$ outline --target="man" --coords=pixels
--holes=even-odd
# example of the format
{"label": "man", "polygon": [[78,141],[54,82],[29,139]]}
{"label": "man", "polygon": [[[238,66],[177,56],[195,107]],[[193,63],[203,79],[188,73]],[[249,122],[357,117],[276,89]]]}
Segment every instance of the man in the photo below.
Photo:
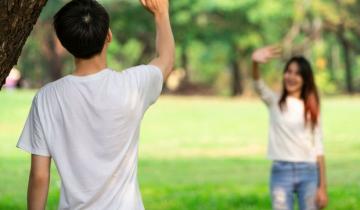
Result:
{"label": "man", "polygon": [[154,14],[157,32],[156,39],[157,56],[147,65],[136,66],[118,73],[108,68],[106,61],[107,49],[112,39],[112,35],[109,26],[109,16],[103,7],[94,0],[73,0],[64,6],[54,17],[54,27],[61,44],[75,57],[75,69],[73,73],[47,85],[40,90],[34,98],[30,112],[17,146],[31,153],[31,167],[28,190],[28,209],[33,210],[45,209],[49,183],[51,158],[53,158],[61,178],[61,189],[59,209],[130,210],[144,210],[137,180],[137,155],[140,123],[147,108],[156,101],[161,92],[163,80],[167,78],[173,67],[175,50],[173,36],[169,19],[168,0],[142,0],[141,4]]}

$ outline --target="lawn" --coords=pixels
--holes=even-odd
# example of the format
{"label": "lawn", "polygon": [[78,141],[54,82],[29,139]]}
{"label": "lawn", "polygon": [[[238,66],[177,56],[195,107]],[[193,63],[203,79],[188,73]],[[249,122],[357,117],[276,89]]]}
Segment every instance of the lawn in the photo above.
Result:
{"label": "lawn", "polygon": [[[268,118],[265,106],[258,99],[239,99],[188,97],[176,97],[164,96],[146,114],[143,123],[141,133],[139,172],[139,180],[146,209],[151,210],[263,210],[270,209],[270,200],[268,194],[268,182],[270,162],[266,158],[267,125]],[[323,99],[322,108],[328,171],[329,198],[330,196],[329,210],[360,210],[360,97],[337,97]],[[0,210],[26,209],[26,192],[29,167],[29,155],[15,148],[16,143],[27,115],[34,91],[9,92],[1,91],[0,96]],[[59,179],[53,167],[48,204],[48,210],[56,209],[59,196]]]}

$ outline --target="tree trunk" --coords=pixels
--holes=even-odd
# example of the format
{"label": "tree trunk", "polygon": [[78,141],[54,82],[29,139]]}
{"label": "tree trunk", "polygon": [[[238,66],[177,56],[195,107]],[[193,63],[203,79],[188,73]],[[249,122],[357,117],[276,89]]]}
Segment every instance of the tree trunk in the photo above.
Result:
{"label": "tree trunk", "polygon": [[238,61],[234,58],[233,60],[232,58],[231,64],[232,82],[231,92],[232,96],[241,95],[243,91],[243,88],[241,82],[241,77],[239,65]]}
{"label": "tree trunk", "polygon": [[59,79],[62,77],[63,63],[64,52],[65,52],[55,34],[51,33],[49,33],[47,38],[48,56],[47,55],[48,68],[50,72],[50,77],[51,81],[54,81]]}
{"label": "tree trunk", "polygon": [[187,45],[183,45],[181,52],[181,65],[185,72],[185,76],[183,80],[184,83],[187,84],[188,84],[190,80],[189,78],[190,78],[189,74],[190,74],[189,70],[189,66],[188,64],[189,62],[187,52]]}
{"label": "tree trunk", "polygon": [[48,0],[2,0],[0,2],[0,90],[3,85],[7,76],[12,68],[17,62],[20,55],[22,49],[33,27],[37,20],[42,9]]}
{"label": "tree trunk", "polygon": [[346,40],[344,27],[342,24],[339,29],[338,36],[341,45],[343,49],[345,65],[345,74],[346,88],[348,93],[354,93],[354,90],[352,78],[352,66],[351,59],[350,44],[347,39]]}
{"label": "tree trunk", "polygon": [[344,55],[345,63],[345,72],[346,84],[347,92],[349,93],[353,93],[354,91],[354,89],[352,79],[352,67],[351,63],[350,52],[348,44],[344,43],[343,44]]}

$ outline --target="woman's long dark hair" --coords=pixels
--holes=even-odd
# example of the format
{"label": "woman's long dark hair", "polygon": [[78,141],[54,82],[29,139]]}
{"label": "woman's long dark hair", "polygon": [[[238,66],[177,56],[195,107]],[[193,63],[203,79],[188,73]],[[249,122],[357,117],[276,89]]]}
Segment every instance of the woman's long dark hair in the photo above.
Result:
{"label": "woman's long dark hair", "polygon": [[[316,85],[314,79],[313,72],[310,64],[307,59],[301,56],[297,56],[290,59],[287,63],[284,70],[284,75],[288,70],[289,66],[294,62],[298,65],[299,72],[303,80],[303,85],[301,91],[301,98],[304,103],[304,117],[306,123],[311,123],[312,130],[318,124],[320,111],[320,100]],[[288,95],[285,85],[283,80],[283,90],[279,102],[280,109],[283,110],[285,106],[286,99]]]}

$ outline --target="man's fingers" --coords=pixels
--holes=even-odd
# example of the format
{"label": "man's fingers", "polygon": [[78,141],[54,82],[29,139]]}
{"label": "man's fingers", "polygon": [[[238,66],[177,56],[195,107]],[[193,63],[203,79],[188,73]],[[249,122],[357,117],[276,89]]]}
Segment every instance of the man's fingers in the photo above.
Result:
{"label": "man's fingers", "polygon": [[149,3],[149,0],[140,0],[141,3],[145,8],[147,10],[151,13],[154,13],[153,9]]}
{"label": "man's fingers", "polygon": [[152,10],[156,10],[157,8],[156,1],[154,0],[148,0],[149,4],[149,6],[150,6]]}
{"label": "man's fingers", "polygon": [[154,5],[156,5],[154,0],[140,0],[143,5],[149,9],[152,10],[156,9],[156,6]]}
{"label": "man's fingers", "polygon": [[141,0],[142,4],[149,10],[152,12],[154,12],[158,9],[157,8],[156,0]]}
{"label": "man's fingers", "polygon": [[140,0],[141,4],[146,7],[147,6],[146,1],[147,0]]}

